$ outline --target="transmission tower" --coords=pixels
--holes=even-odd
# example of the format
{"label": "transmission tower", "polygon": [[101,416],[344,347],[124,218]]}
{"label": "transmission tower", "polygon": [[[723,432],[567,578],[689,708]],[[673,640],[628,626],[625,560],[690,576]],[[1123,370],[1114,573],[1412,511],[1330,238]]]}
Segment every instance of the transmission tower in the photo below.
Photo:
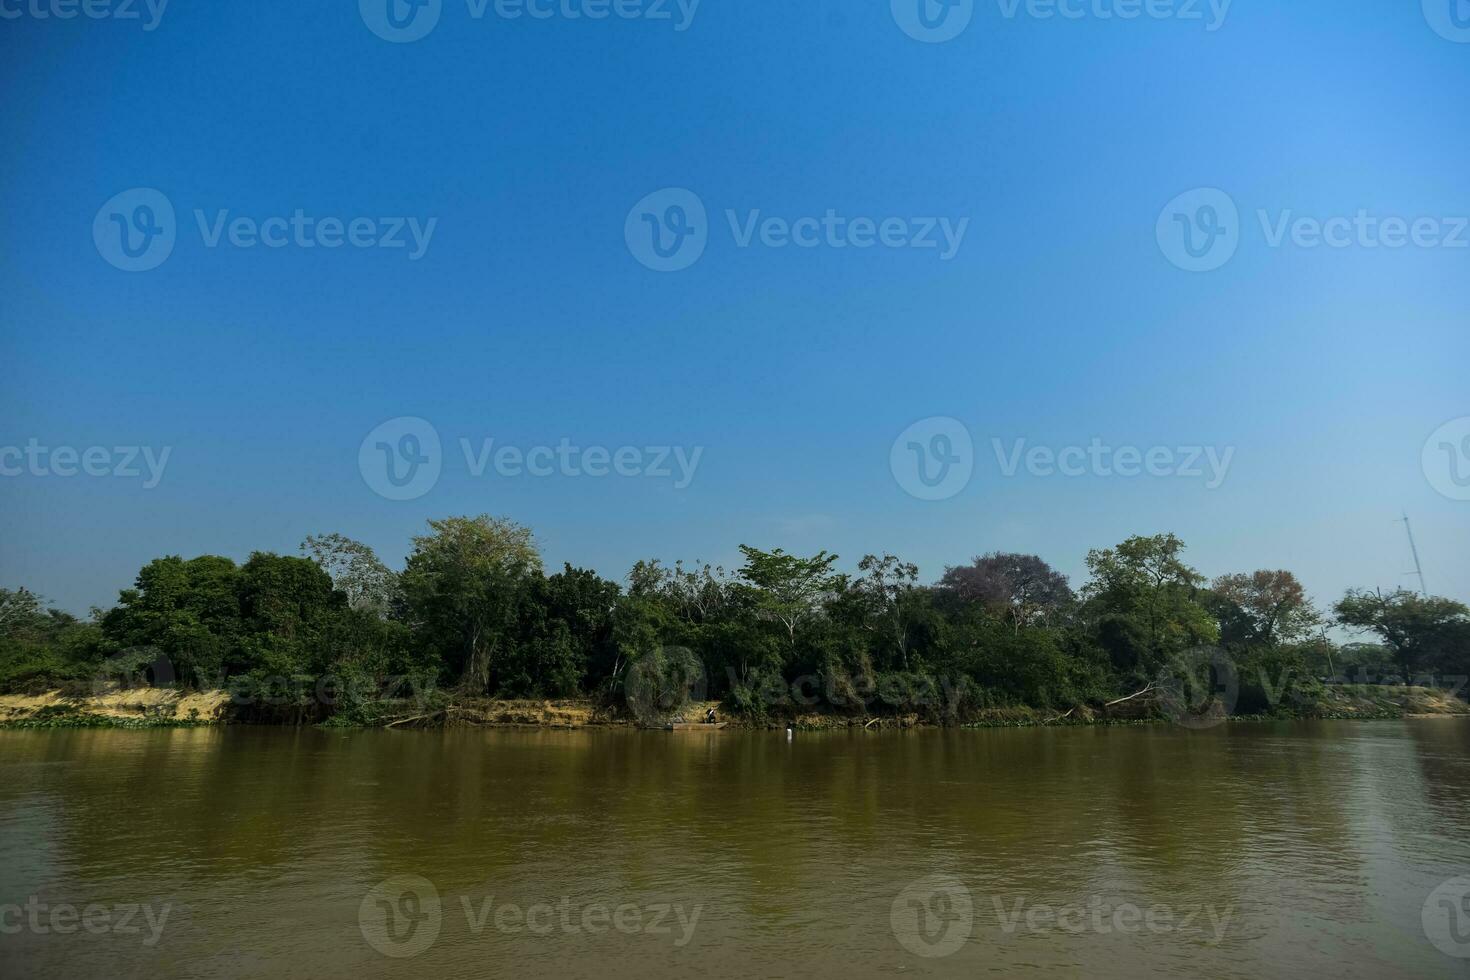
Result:
{"label": "transmission tower", "polygon": [[1421,565],[1409,518],[1405,512],[1400,522],[1404,524],[1415,567],[1413,574],[1417,577],[1421,593],[1426,599],[1428,596]]}

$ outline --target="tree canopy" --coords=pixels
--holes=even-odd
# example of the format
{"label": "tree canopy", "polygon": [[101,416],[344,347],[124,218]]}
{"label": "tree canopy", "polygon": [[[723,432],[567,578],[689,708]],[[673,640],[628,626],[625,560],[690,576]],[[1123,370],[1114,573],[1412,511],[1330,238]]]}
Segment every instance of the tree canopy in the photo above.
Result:
{"label": "tree canopy", "polygon": [[[255,552],[242,563],[217,555],[159,557],[145,564],[113,608],[84,621],[54,609],[30,590],[0,590],[0,687],[108,678],[199,687],[238,685],[311,716],[353,710],[403,680],[472,697],[533,698],[588,697],[661,717],[695,694],[725,701],[727,709],[756,717],[818,711],[866,715],[891,711],[957,721],[976,709],[1016,706],[1056,712],[1128,698],[1203,648],[1219,649],[1240,676],[1239,711],[1283,711],[1285,682],[1343,669],[1374,669],[1390,658],[1403,676],[1470,672],[1470,612],[1454,600],[1353,590],[1335,604],[1333,623],[1371,635],[1378,644],[1333,645],[1303,584],[1287,569],[1219,575],[1210,583],[1184,559],[1184,543],[1172,534],[1134,537],[1086,556],[1090,577],[1075,594],[1064,576],[1036,555],[990,552],[945,570],[936,583],[925,584],[916,565],[892,554],[863,555],[844,572],[831,552],[803,555],[742,545],[738,570],[697,562],[638,560],[621,584],[569,563],[548,576],[531,530],[508,518],[479,515],[432,520],[395,573],[366,545],[337,533],[307,536],[302,557]],[[328,703],[319,692],[327,681],[359,692]]]}

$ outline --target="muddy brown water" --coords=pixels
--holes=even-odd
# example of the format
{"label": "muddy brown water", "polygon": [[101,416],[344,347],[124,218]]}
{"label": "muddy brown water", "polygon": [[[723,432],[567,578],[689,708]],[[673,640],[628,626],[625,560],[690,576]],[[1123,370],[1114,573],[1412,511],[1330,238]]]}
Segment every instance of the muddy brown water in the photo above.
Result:
{"label": "muddy brown water", "polygon": [[857,733],[562,731],[335,732],[247,727],[196,730],[0,732],[0,975],[48,977],[883,977],[1470,977],[1470,723],[1460,718],[1393,722],[1228,724],[1200,732],[1167,727]]}

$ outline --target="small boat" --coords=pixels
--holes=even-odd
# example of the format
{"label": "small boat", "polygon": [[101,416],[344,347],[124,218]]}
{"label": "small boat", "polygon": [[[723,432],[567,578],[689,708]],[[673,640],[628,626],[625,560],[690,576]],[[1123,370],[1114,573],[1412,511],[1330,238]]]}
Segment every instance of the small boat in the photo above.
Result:
{"label": "small boat", "polygon": [[727,726],[728,722],[716,722],[712,723],[698,722],[693,723],[683,722],[671,722],[664,725],[664,730],[669,731],[711,731],[723,729]]}

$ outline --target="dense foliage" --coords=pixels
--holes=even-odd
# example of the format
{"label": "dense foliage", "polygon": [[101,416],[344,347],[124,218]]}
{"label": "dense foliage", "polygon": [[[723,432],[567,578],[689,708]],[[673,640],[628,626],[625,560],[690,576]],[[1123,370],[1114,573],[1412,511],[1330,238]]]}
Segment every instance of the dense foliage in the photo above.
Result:
{"label": "dense foliage", "polygon": [[[1078,591],[1037,556],[991,553],[946,570],[935,585],[920,584],[917,567],[892,555],[864,556],[848,574],[828,552],[804,556],[743,546],[739,569],[640,560],[621,585],[571,565],[547,575],[529,528],[482,515],[431,521],[396,574],[366,546],[336,533],[307,538],[300,557],[255,552],[242,564],[220,556],[162,557],[144,566],[113,608],[84,621],[50,608],[32,592],[0,590],[0,686],[12,690],[50,685],[139,683],[231,690],[240,702],[277,716],[370,718],[372,704],[410,692],[441,697],[591,698],[664,718],[678,712],[691,696],[723,701],[727,709],[756,719],[820,712],[856,715],[913,713],[938,721],[958,721],[981,709],[1019,706],[1056,713],[1114,702],[1155,686],[1182,657],[1202,648],[1220,651],[1233,667],[1232,708],[1241,713],[1289,712],[1293,698],[1328,674],[1405,680],[1470,673],[1470,612],[1461,603],[1407,593],[1350,592],[1324,617],[1290,571],[1266,570],[1206,580],[1183,559],[1184,544],[1172,534],[1133,538],[1086,556],[1091,579]],[[1325,631],[1333,623],[1372,635],[1378,642],[1334,645]]]}

